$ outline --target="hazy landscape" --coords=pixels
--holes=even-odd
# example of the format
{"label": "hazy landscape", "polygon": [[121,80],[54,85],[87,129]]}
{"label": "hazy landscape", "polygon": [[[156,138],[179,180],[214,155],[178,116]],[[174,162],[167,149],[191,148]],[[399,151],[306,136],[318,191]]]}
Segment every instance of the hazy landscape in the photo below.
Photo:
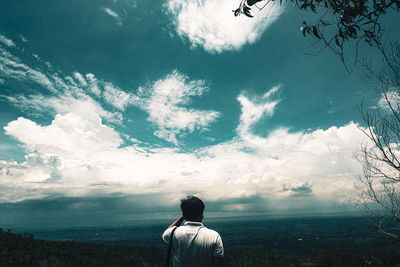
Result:
{"label": "hazy landscape", "polygon": [[[377,231],[376,227],[364,217],[348,217],[333,215],[333,216],[294,218],[281,218],[269,219],[264,216],[254,216],[250,218],[215,218],[205,222],[206,226],[219,232],[223,238],[227,266],[383,266],[395,266],[400,265],[400,248],[399,241]],[[35,239],[42,240],[62,241],[62,243],[44,243],[50,246],[58,247],[55,249],[44,248],[44,244],[40,243],[44,250],[50,250],[40,256],[39,249],[36,245],[24,245],[14,243],[10,240],[4,240],[4,233],[2,237],[2,254],[0,262],[1,266],[7,266],[7,260],[14,254],[31,254],[38,253],[37,257],[32,255],[27,262],[38,264],[49,259],[61,266],[77,265],[84,258],[89,266],[130,266],[134,261],[137,266],[162,266],[165,259],[166,249],[160,240],[160,235],[170,222],[161,220],[159,221],[149,221],[145,224],[126,225],[102,227],[98,226],[57,229],[25,230],[33,234]],[[30,237],[20,229],[12,233],[21,233],[28,241]],[[65,257],[69,250],[75,256]],[[21,246],[17,251],[13,251],[13,246]],[[108,259],[101,260],[97,254]],[[19,266],[24,266],[22,257]],[[19,260],[14,257],[15,263]],[[4,251],[4,246],[9,248]]]}

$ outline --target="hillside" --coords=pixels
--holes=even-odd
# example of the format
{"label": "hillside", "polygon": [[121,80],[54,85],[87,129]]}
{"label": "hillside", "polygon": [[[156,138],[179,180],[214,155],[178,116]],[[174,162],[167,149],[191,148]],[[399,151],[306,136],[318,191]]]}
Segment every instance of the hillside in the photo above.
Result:
{"label": "hillside", "polygon": [[[208,222],[207,226],[220,232],[224,241],[226,266],[245,267],[326,266],[355,267],[359,266],[400,267],[400,241],[379,233],[365,218],[352,217],[340,218],[292,218],[268,220],[257,220]],[[0,231],[0,266],[143,266],[163,266],[167,249],[160,242],[160,232],[167,226],[157,223],[138,226],[102,227],[75,228],[54,230],[45,230],[33,232],[37,239],[31,233],[15,234],[10,232]]]}
{"label": "hillside", "polygon": [[131,247],[108,245],[103,245],[65,241],[61,242],[55,241],[51,241],[35,240],[32,234],[26,233],[21,235],[17,235],[10,232],[0,231],[0,266],[19,266],[23,267],[30,266],[39,266],[43,267],[50,266],[54,267],[71,266],[162,266],[165,252],[161,249],[144,247]]}

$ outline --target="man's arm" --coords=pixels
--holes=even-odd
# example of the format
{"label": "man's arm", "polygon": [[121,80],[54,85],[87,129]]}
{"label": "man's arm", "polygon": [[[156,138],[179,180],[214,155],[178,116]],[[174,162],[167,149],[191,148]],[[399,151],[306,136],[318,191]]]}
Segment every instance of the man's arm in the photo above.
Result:
{"label": "man's arm", "polygon": [[167,229],[171,228],[171,227],[175,226],[179,227],[182,223],[184,219],[183,215],[181,215],[178,219],[171,224]]}
{"label": "man's arm", "polygon": [[183,216],[180,216],[177,220],[172,223],[164,232],[161,237],[161,239],[164,244],[168,244],[171,233],[173,229],[170,229],[175,226],[178,227],[181,225],[184,219]]}
{"label": "man's arm", "polygon": [[212,260],[212,267],[222,267],[226,266],[224,264],[224,258],[220,257],[213,257]]}

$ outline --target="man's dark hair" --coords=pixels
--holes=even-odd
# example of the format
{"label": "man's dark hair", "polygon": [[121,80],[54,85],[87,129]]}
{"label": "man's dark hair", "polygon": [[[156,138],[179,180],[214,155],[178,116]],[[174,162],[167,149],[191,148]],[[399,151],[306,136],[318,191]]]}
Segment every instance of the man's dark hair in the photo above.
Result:
{"label": "man's dark hair", "polygon": [[197,197],[193,196],[187,196],[186,198],[181,200],[181,209],[185,220],[189,221],[196,220],[202,220],[203,213],[205,208],[205,206],[202,200]]}

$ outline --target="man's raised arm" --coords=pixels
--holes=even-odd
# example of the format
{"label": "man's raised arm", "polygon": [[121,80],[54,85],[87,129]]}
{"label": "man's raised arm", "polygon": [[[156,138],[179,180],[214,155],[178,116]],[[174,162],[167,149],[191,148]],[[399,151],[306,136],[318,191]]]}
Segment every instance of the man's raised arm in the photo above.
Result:
{"label": "man's raised arm", "polygon": [[184,219],[183,216],[180,216],[177,220],[172,223],[164,232],[161,237],[161,239],[164,244],[168,244],[169,242],[170,236],[173,230],[174,229],[170,229],[175,226],[178,227],[181,225]]}
{"label": "man's raised arm", "polygon": [[178,219],[171,224],[167,229],[171,228],[171,227],[175,226],[179,227],[182,223],[184,219],[183,215],[181,215]]}

